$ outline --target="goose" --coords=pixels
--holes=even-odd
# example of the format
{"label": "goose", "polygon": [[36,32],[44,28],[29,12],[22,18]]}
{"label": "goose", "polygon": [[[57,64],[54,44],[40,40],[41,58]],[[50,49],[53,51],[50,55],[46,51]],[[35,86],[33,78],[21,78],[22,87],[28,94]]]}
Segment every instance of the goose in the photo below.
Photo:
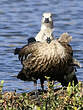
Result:
{"label": "goose", "polygon": [[[28,40],[28,44],[24,46],[21,48],[16,48],[14,54],[18,54],[20,60],[23,66],[22,70],[19,73],[17,77],[18,78],[24,80],[30,81],[34,81],[35,84],[38,78],[39,79],[40,79],[42,89],[44,88],[43,83],[44,85],[45,76],[49,76],[50,78],[50,80],[56,80],[60,82],[63,86],[67,86],[70,81],[71,83],[74,79],[75,84],[79,83],[78,82],[78,81],[75,74],[75,66],[76,66],[80,67],[80,63],[74,58],[73,57],[73,52],[71,46],[70,47],[69,43],[72,39],[72,37],[67,33],[63,33],[59,38],[55,40],[53,34],[53,25],[52,14],[50,13],[44,13],[42,19],[41,29],[40,31],[35,38],[29,38]],[[54,66],[53,67],[54,61],[55,63],[56,65]],[[62,56],[63,53],[65,57],[61,57]],[[44,53],[45,55],[46,56],[42,57]],[[55,60],[57,57],[57,61],[55,62]],[[52,58],[48,60],[47,58]],[[59,66],[64,65],[61,67]],[[68,57],[68,59],[65,58]],[[42,67],[43,69],[43,70],[41,69]],[[61,78],[58,77],[61,76]],[[61,56],[59,57],[57,56]],[[69,59],[70,57],[70,61]],[[41,53],[43,54],[40,54]],[[52,56],[54,57],[51,57]],[[45,65],[47,66],[44,66]]]}
{"label": "goose", "polygon": [[51,40],[48,36],[46,42],[37,42],[31,43],[22,47],[18,53],[19,60],[21,61],[22,66],[23,66],[21,71],[19,73],[17,77],[18,78],[22,80],[30,81],[34,81],[35,83],[39,78],[40,80],[42,89],[44,89],[44,84],[43,86],[45,79],[46,81],[45,76],[50,77],[50,80],[54,80],[55,82],[55,80],[59,81],[62,85],[63,86],[67,86],[70,81],[71,83],[74,79],[75,86],[78,82],[77,77],[76,78],[75,72],[75,68],[73,64],[73,51],[71,46],[66,42],[61,42],[61,41],[57,39],[55,40]]}

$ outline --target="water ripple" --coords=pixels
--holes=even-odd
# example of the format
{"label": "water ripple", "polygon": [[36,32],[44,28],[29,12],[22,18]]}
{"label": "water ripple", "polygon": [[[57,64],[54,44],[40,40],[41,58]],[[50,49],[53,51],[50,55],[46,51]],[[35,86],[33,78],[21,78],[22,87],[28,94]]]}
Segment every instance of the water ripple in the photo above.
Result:
{"label": "water ripple", "polygon": [[[83,65],[83,1],[81,0],[68,0],[64,1],[60,0],[40,0],[42,1],[37,0],[33,1],[29,0],[0,0],[0,80],[5,80],[4,86],[3,90],[13,90],[11,91],[17,90],[17,92],[30,91],[34,89],[34,86],[32,82],[25,82],[20,80],[15,77],[12,77],[17,75],[21,68],[21,65],[19,61],[18,60],[17,56],[14,56],[13,53],[15,47],[20,47],[27,43],[27,38],[36,36],[37,32],[40,30],[41,18],[43,12],[52,12],[53,14],[53,16],[55,31],[54,33],[56,37],[59,37],[61,33],[65,32],[69,32],[70,35],[72,35],[73,39],[71,43],[72,46],[74,51],[74,57],[78,59],[81,63]],[[79,80],[83,80],[83,67],[80,70],[78,67],[78,72],[76,73]]]}

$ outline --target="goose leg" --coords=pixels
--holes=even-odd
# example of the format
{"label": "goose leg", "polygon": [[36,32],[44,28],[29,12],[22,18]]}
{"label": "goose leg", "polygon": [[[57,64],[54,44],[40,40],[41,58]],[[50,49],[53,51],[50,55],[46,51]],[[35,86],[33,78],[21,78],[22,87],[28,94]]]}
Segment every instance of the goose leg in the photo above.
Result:
{"label": "goose leg", "polygon": [[40,80],[42,91],[44,91],[44,81],[45,80],[41,79]]}
{"label": "goose leg", "polygon": [[37,81],[35,79],[34,83],[35,91],[34,90],[36,98],[38,97],[38,92],[37,85]]}

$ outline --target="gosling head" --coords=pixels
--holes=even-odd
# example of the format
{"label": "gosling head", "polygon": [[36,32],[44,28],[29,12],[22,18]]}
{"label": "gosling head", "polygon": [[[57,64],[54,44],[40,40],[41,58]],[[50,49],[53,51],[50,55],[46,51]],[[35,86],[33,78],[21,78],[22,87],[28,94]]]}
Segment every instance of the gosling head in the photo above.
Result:
{"label": "gosling head", "polygon": [[42,20],[41,30],[43,30],[49,28],[53,29],[53,25],[52,14],[50,13],[43,13]]}

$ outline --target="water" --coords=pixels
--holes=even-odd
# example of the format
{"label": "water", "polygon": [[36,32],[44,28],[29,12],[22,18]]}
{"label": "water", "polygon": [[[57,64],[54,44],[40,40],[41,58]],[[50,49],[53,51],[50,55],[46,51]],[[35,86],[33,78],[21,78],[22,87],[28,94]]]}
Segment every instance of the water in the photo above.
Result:
{"label": "water", "polygon": [[[81,63],[82,66],[83,64],[83,1],[81,0],[40,0],[42,1],[36,0],[0,0],[0,80],[4,80],[5,81],[3,90],[6,91],[12,91],[17,90],[17,92],[30,91],[34,89],[34,87],[33,82],[25,82],[20,80],[15,77],[21,69],[22,66],[18,60],[17,56],[14,56],[13,52],[15,48],[16,47],[20,47],[27,43],[27,39],[30,37],[35,37],[38,31],[40,30],[41,18],[43,12],[52,12],[53,14],[54,25],[55,29],[54,34],[56,37],[60,36],[61,33],[65,32],[69,32],[69,34],[73,36],[73,39],[71,43],[72,46],[74,51],[74,55]],[[83,68],[80,68],[76,74],[77,74],[78,79],[83,81]]]}

